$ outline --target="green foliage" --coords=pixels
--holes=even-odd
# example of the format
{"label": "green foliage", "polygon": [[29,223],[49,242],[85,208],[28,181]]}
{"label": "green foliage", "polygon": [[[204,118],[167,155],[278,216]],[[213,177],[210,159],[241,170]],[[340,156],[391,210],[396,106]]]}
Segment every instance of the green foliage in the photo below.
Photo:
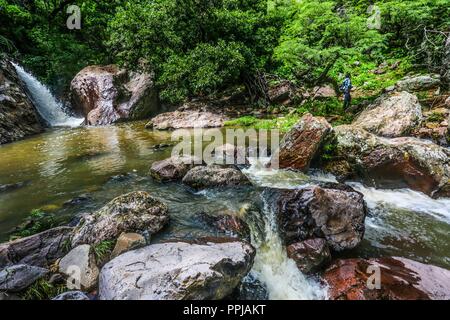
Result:
{"label": "green foliage", "polygon": [[56,285],[51,283],[45,279],[40,279],[20,294],[20,297],[25,300],[49,300],[69,290],[65,286],[60,284]]}
{"label": "green foliage", "polygon": [[437,122],[439,123],[445,120],[445,118],[443,114],[442,113],[434,112],[427,117],[427,121],[432,122]]}
{"label": "green foliage", "polygon": [[298,122],[299,118],[297,115],[289,115],[291,116],[279,117],[271,119],[261,119],[254,117],[250,116],[246,116],[225,122],[225,126],[232,127],[251,127],[257,129],[264,129],[268,130],[273,129],[277,129],[283,132],[287,132]]}
{"label": "green foliage", "polygon": [[57,226],[58,224],[55,214],[47,213],[39,209],[35,209],[30,212],[28,217],[19,225],[11,236],[12,239],[22,238],[23,237],[27,237],[39,233]]}
{"label": "green foliage", "polygon": [[93,251],[95,255],[97,260],[99,263],[104,260],[108,258],[112,251],[116,242],[108,240],[107,241],[103,241],[93,246]]}
{"label": "green foliage", "polygon": [[275,14],[267,13],[267,4],[265,0],[216,0],[212,1],[200,0],[156,0],[154,1],[139,1],[127,4],[119,10],[109,25],[110,38],[108,45],[119,61],[127,66],[139,66],[143,59],[156,74],[163,100],[170,102],[177,102],[189,96],[210,94],[235,84],[242,84],[246,78],[251,77],[259,70],[269,67],[271,54],[278,38],[281,19]]}

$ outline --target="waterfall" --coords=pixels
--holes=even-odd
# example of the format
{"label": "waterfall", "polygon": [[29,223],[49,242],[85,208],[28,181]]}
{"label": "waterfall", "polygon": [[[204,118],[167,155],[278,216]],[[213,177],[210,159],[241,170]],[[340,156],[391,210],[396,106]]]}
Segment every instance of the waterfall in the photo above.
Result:
{"label": "waterfall", "polygon": [[62,104],[57,102],[48,88],[38,81],[34,76],[27,72],[20,66],[14,63],[13,64],[20,78],[25,84],[38,111],[42,118],[52,127],[75,127],[80,125],[85,119],[72,117],[66,114]]}
{"label": "waterfall", "polygon": [[[262,196],[263,207],[262,210],[262,216],[259,221],[248,221],[252,236],[252,243],[257,249],[255,260],[251,273],[254,277],[264,283],[267,288],[270,299],[277,300],[306,300],[327,299],[327,288],[316,279],[305,275],[297,268],[296,264],[293,260],[288,258],[287,251],[279,235],[276,216],[272,209]],[[271,158],[250,158],[251,167],[242,171],[258,186],[282,187],[288,187],[296,186],[307,183],[309,178],[303,174],[280,170],[274,170],[264,167]]]}

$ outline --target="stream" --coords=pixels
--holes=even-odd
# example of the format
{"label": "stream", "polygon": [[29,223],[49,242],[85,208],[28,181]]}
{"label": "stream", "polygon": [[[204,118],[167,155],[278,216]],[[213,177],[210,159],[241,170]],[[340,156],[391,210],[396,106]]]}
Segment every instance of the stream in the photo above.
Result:
{"label": "stream", "polygon": [[[262,187],[295,188],[319,181],[334,181],[335,177],[314,170],[308,174],[266,169],[263,164],[268,159],[252,159],[250,167],[242,171],[253,181],[253,186],[222,190],[195,192],[179,183],[159,183],[150,178],[148,171],[153,162],[168,158],[172,148],[155,148],[155,146],[170,142],[170,132],[145,130],[145,122],[133,122],[101,127],[77,127],[81,120],[54,111],[56,107],[62,112],[62,106],[51,104],[50,111],[40,110],[41,115],[55,127],[46,132],[18,142],[0,146],[0,185],[21,184],[19,188],[0,192],[0,241],[7,241],[14,229],[34,208],[56,214],[60,222],[69,222],[75,217],[94,211],[121,194],[139,190],[147,191],[169,205],[171,224],[153,238],[152,243],[172,239],[191,239],[217,235],[199,222],[197,213],[216,215],[239,211],[250,206],[255,199],[259,199]],[[370,188],[358,182],[347,182],[354,188],[364,194],[369,210],[369,216],[366,220],[366,233],[363,243],[357,248],[339,256],[345,257],[376,257],[397,255],[450,269],[450,199],[433,200],[424,194],[407,189],[385,190]],[[258,249],[251,275],[266,285],[270,299],[326,299],[326,289],[316,278],[303,275],[292,260],[288,259],[278,234],[274,215],[265,204],[258,216],[259,223],[250,225],[253,245]],[[46,105],[45,97],[41,95],[41,104]],[[68,203],[78,197],[77,203]],[[37,88],[38,92],[42,92],[43,88]]]}

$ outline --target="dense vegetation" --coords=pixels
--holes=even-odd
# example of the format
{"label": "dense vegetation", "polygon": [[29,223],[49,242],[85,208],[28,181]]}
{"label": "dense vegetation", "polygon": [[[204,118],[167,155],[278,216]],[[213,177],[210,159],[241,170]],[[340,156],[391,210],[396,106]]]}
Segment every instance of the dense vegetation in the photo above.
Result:
{"label": "dense vegetation", "polygon": [[[107,1],[85,0],[76,1],[58,0],[0,0],[0,49],[14,55],[42,79],[55,88],[65,89],[73,76],[83,67],[90,64],[119,63],[129,67],[145,67],[155,72],[163,100],[173,103],[192,96],[211,94],[233,86],[244,86],[254,102],[266,100],[267,79],[288,79],[297,85],[315,86],[325,83],[338,84],[346,72],[352,73],[355,85],[367,90],[378,90],[411,70],[425,70],[440,73],[444,41],[450,29],[450,7],[447,0],[390,0],[375,2],[377,7],[370,7],[372,1],[358,0],[169,0]],[[82,26],[80,30],[69,30],[66,25],[68,15],[66,9],[69,4],[76,4],[81,8]],[[383,62],[400,65],[381,75],[372,72]]]}

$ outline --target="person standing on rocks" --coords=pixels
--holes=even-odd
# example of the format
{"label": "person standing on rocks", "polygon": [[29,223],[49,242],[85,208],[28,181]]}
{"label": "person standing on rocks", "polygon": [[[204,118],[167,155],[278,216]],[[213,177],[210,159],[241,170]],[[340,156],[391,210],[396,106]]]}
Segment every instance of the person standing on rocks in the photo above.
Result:
{"label": "person standing on rocks", "polygon": [[350,74],[346,74],[346,76],[341,86],[341,90],[344,94],[344,104],[343,106],[344,110],[345,110],[351,106],[351,93],[352,85],[351,78]]}

